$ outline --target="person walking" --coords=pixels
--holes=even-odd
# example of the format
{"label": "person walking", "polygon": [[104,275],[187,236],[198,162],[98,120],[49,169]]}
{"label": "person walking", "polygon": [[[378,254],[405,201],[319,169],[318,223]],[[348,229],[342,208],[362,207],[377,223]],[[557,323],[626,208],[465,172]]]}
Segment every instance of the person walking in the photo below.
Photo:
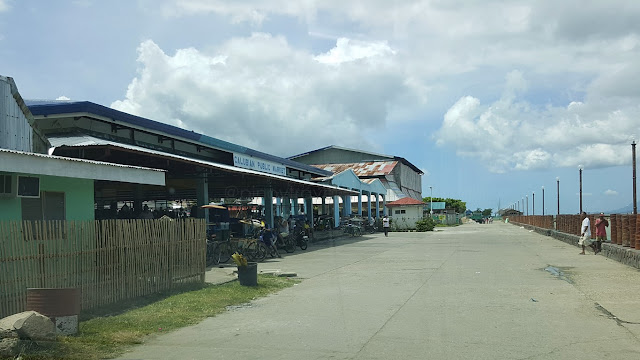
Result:
{"label": "person walking", "polygon": [[601,252],[602,242],[607,240],[606,227],[609,227],[609,222],[605,218],[603,213],[601,211],[598,218],[595,223],[596,231],[596,236],[595,249],[594,247],[595,254]]}
{"label": "person walking", "polygon": [[581,236],[579,241],[578,244],[582,246],[582,251],[579,255],[585,255],[585,243],[590,246],[591,242],[590,238],[591,236],[590,221],[588,216],[587,216],[586,212],[583,212],[582,215],[583,218],[581,228]]}
{"label": "person walking", "polygon": [[384,215],[383,220],[383,225],[384,233],[387,238],[388,234],[388,233],[390,225],[390,220],[388,216],[386,215]]}

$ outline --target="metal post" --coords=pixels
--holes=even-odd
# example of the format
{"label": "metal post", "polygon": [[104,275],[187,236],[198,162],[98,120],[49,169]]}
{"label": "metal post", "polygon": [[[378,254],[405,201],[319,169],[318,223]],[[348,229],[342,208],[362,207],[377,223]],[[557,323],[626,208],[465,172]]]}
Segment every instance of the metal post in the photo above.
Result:
{"label": "metal post", "polygon": [[542,186],[542,216],[546,215],[545,214],[545,202],[544,204],[545,200],[544,191],[544,186]]}
{"label": "metal post", "polygon": [[528,199],[528,195],[524,196],[526,197],[526,216],[529,216],[528,210],[529,208]]}
{"label": "metal post", "polygon": [[535,194],[536,193],[532,192],[532,215],[536,216],[535,215]]}
{"label": "metal post", "polygon": [[557,215],[560,215],[560,205],[559,188],[559,177],[556,177],[557,185]]}
{"label": "metal post", "polygon": [[582,191],[582,174],[583,168],[581,164],[579,167],[579,212],[582,216],[583,210]]}
{"label": "metal post", "polygon": [[637,207],[636,186],[636,144],[635,140],[633,140],[631,146],[632,144],[632,161],[633,183],[633,214],[637,214]]}

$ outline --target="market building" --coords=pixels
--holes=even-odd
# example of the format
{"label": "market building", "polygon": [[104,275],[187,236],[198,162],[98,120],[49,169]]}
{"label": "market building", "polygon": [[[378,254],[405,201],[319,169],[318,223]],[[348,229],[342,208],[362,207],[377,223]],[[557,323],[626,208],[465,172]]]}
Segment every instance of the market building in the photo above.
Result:
{"label": "market building", "polygon": [[33,116],[19,92],[13,78],[0,76],[0,220],[94,220],[94,192],[97,183],[121,186],[131,185],[136,186],[142,185],[158,188],[165,184],[165,171],[136,166],[127,166],[98,161],[74,159],[49,155],[47,151],[51,145],[47,138],[35,123]]}
{"label": "market building", "polygon": [[[264,221],[273,228],[275,216],[302,213],[313,223],[313,199],[328,199],[337,202],[343,197],[358,196],[361,186],[341,187],[331,182],[312,180],[334,176],[332,172],[288,159],[279,157],[166,124],[129,114],[87,101],[27,101],[28,106],[38,126],[51,144],[51,154],[78,159],[107,162],[133,167],[143,166],[163,170],[166,174],[166,185],[160,188],[137,184],[117,184],[101,181],[96,181],[94,196],[96,207],[96,217],[114,217],[115,208],[127,203],[133,217],[139,215],[145,204],[158,208],[158,203],[167,205],[160,211],[167,212],[168,205],[178,203],[188,208],[190,214],[199,217],[209,219],[209,210],[201,207],[213,201],[224,202],[230,199],[239,204],[245,204],[253,198],[262,198]],[[339,218],[338,209],[333,210],[335,218]]]}
{"label": "market building", "polygon": [[316,167],[316,168],[338,174],[350,169],[363,181],[379,180],[386,190],[386,202],[398,200],[407,197],[417,200],[422,200],[422,178],[423,172],[417,167],[403,157],[379,154],[332,145],[289,157],[289,159]]}

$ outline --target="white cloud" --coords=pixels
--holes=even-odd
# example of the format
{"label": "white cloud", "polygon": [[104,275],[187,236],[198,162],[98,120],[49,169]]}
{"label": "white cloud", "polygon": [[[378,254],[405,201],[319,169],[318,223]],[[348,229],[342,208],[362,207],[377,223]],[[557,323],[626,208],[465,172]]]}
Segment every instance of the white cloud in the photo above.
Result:
{"label": "white cloud", "polygon": [[[169,122],[251,146],[272,150],[275,146],[248,134],[256,127],[277,135],[271,128],[287,127],[295,138],[312,128],[318,140],[302,150],[335,142],[337,132],[351,146],[370,146],[358,130],[380,131],[386,124],[437,128],[432,139],[441,146],[454,149],[458,154],[478,159],[493,172],[585,165],[588,169],[629,163],[628,137],[639,132],[640,109],[640,21],[640,2],[634,0],[537,2],[526,0],[501,1],[419,0],[288,1],[284,0],[165,0],[157,5],[168,17],[216,14],[232,23],[261,27],[285,17],[297,21],[312,36],[338,39],[334,47],[313,53],[293,47],[285,38],[261,34],[229,40],[208,54],[196,49],[183,49],[169,56],[153,43],[140,45],[140,75],[130,83],[126,98],[112,105],[123,110]],[[445,114],[424,116],[420,126],[416,124],[423,106],[439,107],[433,96],[443,99]],[[212,124],[232,119],[245,128],[233,130],[219,127],[211,134]]]}
{"label": "white cloud", "polygon": [[388,56],[397,53],[385,42],[375,42],[371,43],[351,40],[346,38],[339,38],[337,41],[336,46],[327,53],[316,56],[315,59],[319,62],[325,64],[338,65],[345,62],[349,62],[364,59],[368,59],[372,60],[379,56],[381,60],[389,59]]}
{"label": "white cloud", "polygon": [[[640,106],[627,99],[621,101],[610,98],[591,99],[588,92],[587,102],[572,102],[565,107],[553,106],[536,106],[517,94],[528,86],[519,73],[510,72],[506,77],[505,88],[502,98],[490,104],[484,105],[477,98],[470,96],[461,97],[445,114],[441,128],[434,134],[438,145],[454,147],[459,154],[480,159],[494,172],[502,172],[510,170],[526,170],[553,167],[572,167],[582,164],[589,168],[594,168],[626,164],[630,161],[628,145],[631,134],[638,132]],[[633,98],[640,101],[640,92]]]}
{"label": "white cloud", "polygon": [[4,12],[9,10],[10,8],[8,0],[0,0],[0,12]]}
{"label": "white cloud", "polygon": [[385,44],[341,39],[334,48],[324,54],[314,54],[292,48],[285,38],[262,33],[256,33],[249,37],[231,39],[209,54],[192,48],[178,50],[174,55],[168,55],[151,40],[143,42],[138,49],[139,74],[129,85],[125,99],[114,102],[111,106],[119,110],[165,122],[239,144],[280,155],[289,155],[341,141],[339,145],[375,150],[370,134],[384,129],[392,103],[401,97],[405,101],[411,98],[403,70],[395,64],[393,50]]}
{"label": "white cloud", "polygon": [[63,95],[64,96],[60,96],[55,99],[55,100],[66,101],[72,100],[68,97]]}
{"label": "white cloud", "polygon": [[614,190],[609,189],[604,192],[604,195],[609,196],[617,196],[618,194],[618,192]]}

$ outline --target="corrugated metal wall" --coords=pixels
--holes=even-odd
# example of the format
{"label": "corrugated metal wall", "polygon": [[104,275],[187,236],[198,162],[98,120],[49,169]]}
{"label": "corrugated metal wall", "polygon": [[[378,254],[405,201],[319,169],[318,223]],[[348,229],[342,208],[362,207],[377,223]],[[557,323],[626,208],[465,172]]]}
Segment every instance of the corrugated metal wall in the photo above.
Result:
{"label": "corrugated metal wall", "polygon": [[0,77],[0,148],[23,151],[27,152],[31,152],[33,147],[33,131],[25,115],[13,96],[10,83],[4,78]]}
{"label": "corrugated metal wall", "polygon": [[421,175],[415,172],[412,168],[401,163],[399,163],[394,170],[394,174],[396,182],[400,186],[402,191],[408,196],[418,199],[422,199],[422,186]]}

